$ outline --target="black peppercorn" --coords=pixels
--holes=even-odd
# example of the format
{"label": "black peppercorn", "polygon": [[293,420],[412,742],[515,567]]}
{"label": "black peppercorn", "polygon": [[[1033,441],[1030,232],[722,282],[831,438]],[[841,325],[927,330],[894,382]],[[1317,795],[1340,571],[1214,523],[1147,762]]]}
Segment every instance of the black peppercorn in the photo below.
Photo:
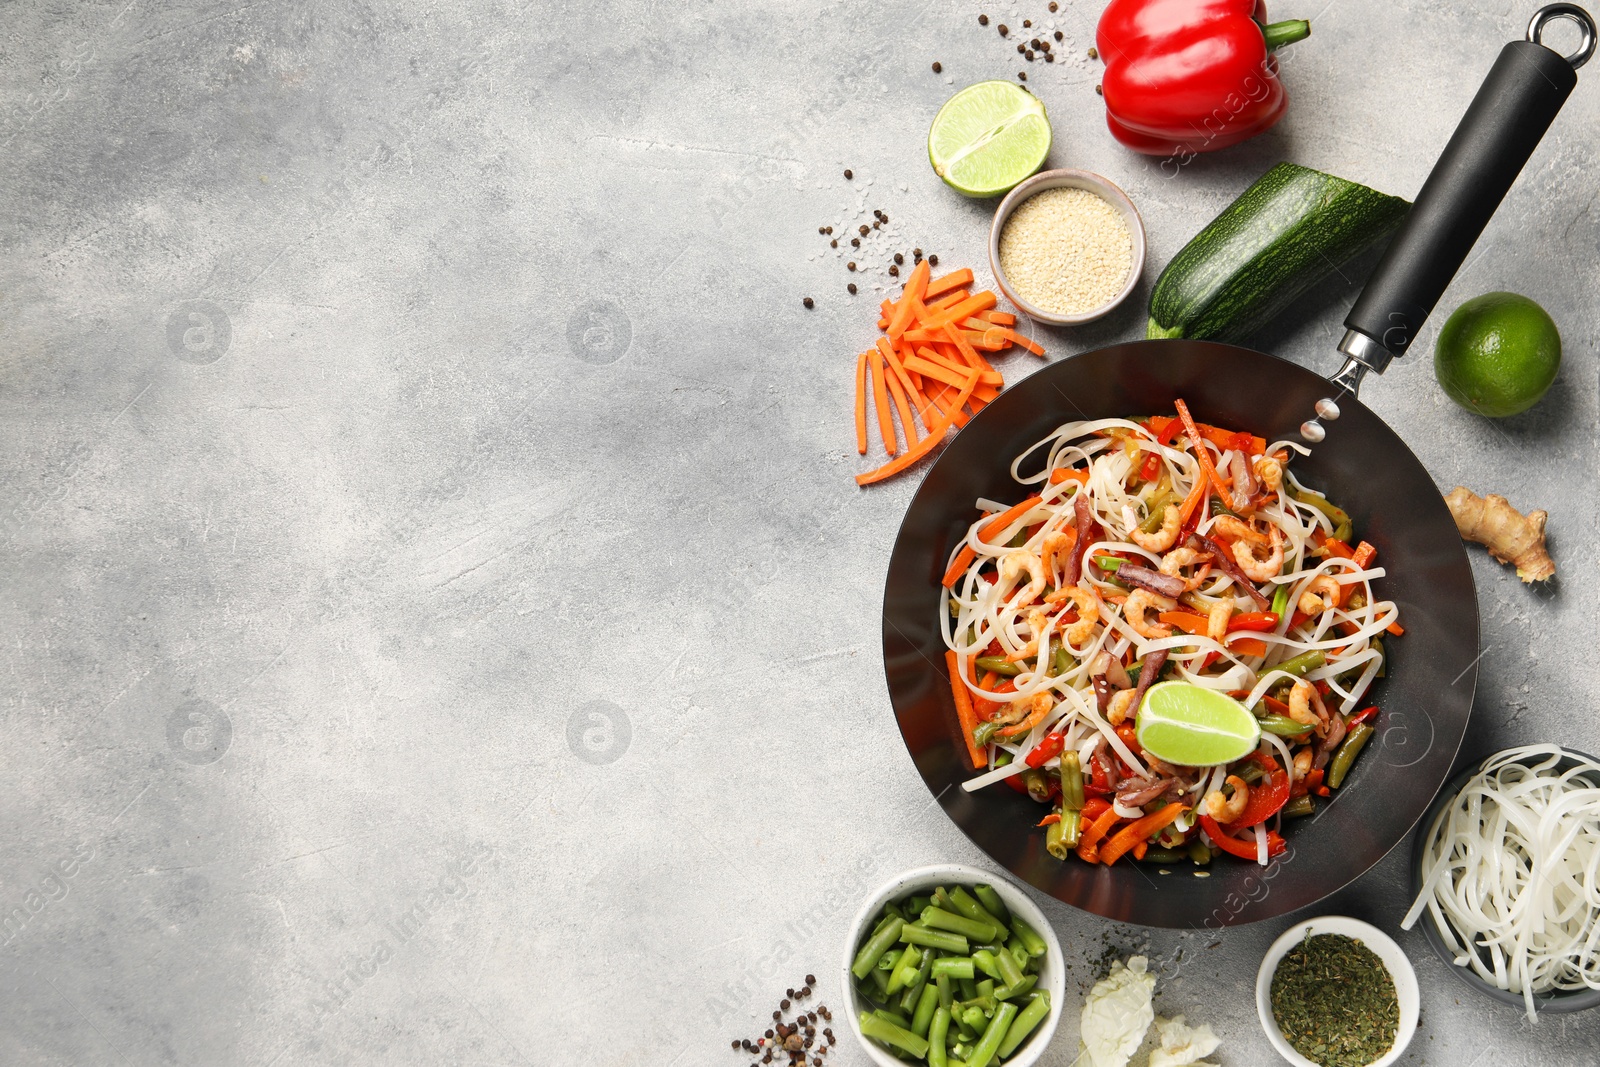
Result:
{"label": "black peppercorn", "polygon": [[811,310],[814,306],[814,300],[810,296],[803,298],[802,302],[804,307]]}
{"label": "black peppercorn", "polygon": [[1087,56],[1092,60],[1098,58],[1098,50],[1092,46],[1088,49]]}
{"label": "black peppercorn", "polygon": [[[899,265],[904,263],[904,258],[903,254],[896,252],[893,257],[896,264]],[[801,995],[805,995],[809,993],[809,987],[805,987],[805,992]]]}
{"label": "black peppercorn", "polygon": [[857,292],[857,287],[854,282],[847,285],[847,290],[851,295],[855,295]]}
{"label": "black peppercorn", "polygon": [[1016,47],[1018,54],[1024,54],[1026,51],[1026,45],[1019,43]]}
{"label": "black peppercorn", "polygon": [[786,996],[791,997],[791,998],[795,996],[795,991],[792,987],[786,990]]}
{"label": "black peppercorn", "polygon": [[853,272],[857,270],[856,264],[853,260],[847,263],[847,269]]}
{"label": "black peppercorn", "polygon": [[937,61],[932,62],[932,71],[935,73],[942,73],[942,65]]}
{"label": "black peppercorn", "polygon": [[898,276],[899,271],[897,266],[891,265],[888,269],[888,273],[892,276]]}
{"label": "black peppercorn", "polygon": [[1009,29],[1006,25],[1000,24],[997,28],[999,34],[1003,37],[1008,35]]}
{"label": "black peppercorn", "polygon": [[881,226],[881,220],[875,220],[872,224],[871,229],[879,229]]}
{"label": "black peppercorn", "polygon": [[843,175],[846,180],[850,180],[853,179],[853,174],[850,169],[846,169],[843,171]]}
{"label": "black peppercorn", "polygon": [[[937,266],[939,261],[936,254],[928,255],[928,261],[931,266]],[[832,1018],[829,1014],[826,1018]]]}
{"label": "black peppercorn", "polygon": [[1053,63],[1055,60],[1055,56],[1050,53],[1045,53],[1045,61],[1048,63]]}
{"label": "black peppercorn", "polygon": [[741,1041],[738,1039],[733,1039],[731,1046],[734,1049],[739,1049],[741,1046]]}
{"label": "black peppercorn", "polygon": [[1027,76],[1025,72],[1019,72],[1018,74],[1019,80],[1023,81],[1027,81]]}
{"label": "black peppercorn", "polygon": [[830,247],[834,248],[838,248],[838,243],[837,239],[830,240]]}
{"label": "black peppercorn", "polygon": [[1023,28],[1031,28],[1032,25],[1031,20],[1026,20],[1026,18],[1023,22]]}
{"label": "black peppercorn", "polygon": [[859,232],[861,236],[867,236],[869,233],[869,227],[864,224],[859,226]]}
{"label": "black peppercorn", "polygon": [[860,248],[860,238],[852,238],[850,243],[852,247]]}
{"label": "black peppercorn", "polygon": [[1031,50],[1027,50],[1025,53],[1025,59],[1028,61],[1033,61],[1035,58],[1035,53]]}
{"label": "black peppercorn", "polygon": [[1059,42],[1063,40],[1064,38],[1062,31],[1056,30],[1053,35],[1054,39]]}
{"label": "black peppercorn", "polygon": [[981,26],[986,26],[989,21],[987,14],[978,14],[978,21]]}
{"label": "black peppercorn", "polygon": [[1097,84],[1095,87],[1095,91],[1097,95],[1103,95],[1103,89],[1101,85]]}

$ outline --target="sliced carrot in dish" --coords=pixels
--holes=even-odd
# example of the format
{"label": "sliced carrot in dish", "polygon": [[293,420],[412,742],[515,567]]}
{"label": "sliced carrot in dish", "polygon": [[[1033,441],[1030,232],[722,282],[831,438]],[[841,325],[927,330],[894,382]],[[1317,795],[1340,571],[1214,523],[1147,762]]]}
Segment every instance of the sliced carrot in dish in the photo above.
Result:
{"label": "sliced carrot in dish", "polygon": [[984,769],[987,765],[987,758],[984,748],[973,741],[973,734],[978,725],[978,718],[973,706],[972,699],[961,674],[959,656],[952,650],[946,650],[947,669],[964,745],[974,770]]}

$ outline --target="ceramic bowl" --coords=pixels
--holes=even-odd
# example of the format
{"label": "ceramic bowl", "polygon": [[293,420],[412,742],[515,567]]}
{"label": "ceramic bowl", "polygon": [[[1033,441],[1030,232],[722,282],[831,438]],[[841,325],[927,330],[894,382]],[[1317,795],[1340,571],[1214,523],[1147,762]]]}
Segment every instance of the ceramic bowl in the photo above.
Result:
{"label": "ceramic bowl", "polygon": [[1021,918],[1046,941],[1047,952],[1040,962],[1038,988],[1049,993],[1051,1008],[1049,1015],[1004,1063],[1004,1067],[1028,1067],[1038,1061],[1049,1044],[1061,1013],[1065,990],[1065,972],[1060,942],[1043,913],[1023,891],[1004,876],[967,865],[948,863],[916,868],[895,876],[868,895],[849,927],[840,974],[842,1002],[848,1005],[849,1026],[869,1058],[880,1067],[904,1067],[904,1062],[862,1035],[858,1017],[862,1007],[856,993],[851,966],[859,944],[880,917],[884,903],[910,894],[928,891],[935,887],[960,885],[969,888],[977,884],[991,885],[1014,916]]}
{"label": "ceramic bowl", "polygon": [[1403,1055],[1414,1034],[1420,1011],[1419,991],[1414,970],[1404,952],[1394,940],[1372,925],[1353,918],[1338,916],[1323,916],[1299,923],[1286,930],[1270,947],[1259,968],[1256,986],[1256,999],[1259,1018],[1269,1041],[1284,1060],[1296,1067],[1321,1067],[1317,1063],[1299,1054],[1280,1032],[1271,1005],[1271,985],[1277,966],[1284,955],[1307,935],[1334,934],[1357,939],[1377,955],[1393,979],[1399,1003],[1399,1022],[1392,1048],[1368,1067],[1389,1067]]}
{"label": "ceramic bowl", "polygon": [[[1131,294],[1143,271],[1146,244],[1144,227],[1139,213],[1127,196],[1117,185],[1095,173],[1073,169],[1055,169],[1038,173],[1020,183],[1007,194],[995,212],[989,239],[989,257],[992,274],[1005,297],[1031,318],[1056,325],[1077,325],[1097,320],[1114,310]],[[1118,210],[1127,224],[1132,242],[1132,257],[1128,277],[1118,294],[1110,301],[1098,307],[1074,314],[1063,314],[1042,309],[1023,299],[1017,292],[1000,267],[1000,238],[1006,223],[1018,206],[1035,194],[1053,188],[1070,188],[1083,189],[1097,194]]]}

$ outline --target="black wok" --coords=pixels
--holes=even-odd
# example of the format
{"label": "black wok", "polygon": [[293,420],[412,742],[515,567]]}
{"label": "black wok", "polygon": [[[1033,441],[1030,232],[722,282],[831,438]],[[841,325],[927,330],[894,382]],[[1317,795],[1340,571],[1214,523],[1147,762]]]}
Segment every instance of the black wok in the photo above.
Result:
{"label": "black wok", "polygon": [[[907,747],[925,782],[955,823],[1000,865],[1064,902],[1115,920],[1158,926],[1211,927],[1258,921],[1313,904],[1358,878],[1404,838],[1446,779],[1468,724],[1476,681],[1479,631],[1474,584],[1461,540],[1434,480],[1397,434],[1354,397],[1362,375],[1404,351],[1575,83],[1575,69],[1593,48],[1593,23],[1571,5],[1555,5],[1536,16],[1527,41],[1508,44],[1350,316],[1341,349],[1348,361],[1334,382],[1277,357],[1235,346],[1184,340],[1136,341],[1061,360],[1007,389],[956,436],[932,466],[911,502],[891,554],[883,610],[884,655],[889,695]],[[960,784],[974,773],[966,763],[943,659],[941,577],[952,549],[973,521],[978,497],[1010,502],[1026,494],[1008,475],[1012,459],[1065,421],[1170,412],[1180,396],[1200,420],[1277,439],[1293,436],[1313,409],[1322,413],[1327,438],[1293,465],[1299,477],[1349,510],[1359,535],[1377,546],[1383,596],[1398,603],[1406,635],[1389,643],[1390,669],[1372,693],[1382,710],[1379,733],[1336,795],[1311,818],[1290,825],[1288,851],[1265,868],[1222,855],[1201,879],[1184,863],[1163,876],[1155,867],[1126,861],[1110,867],[1054,859],[1045,851],[1039,805],[1001,784],[969,794]],[[1585,26],[1585,47],[1567,59],[1535,42],[1549,17],[1571,17]],[[1322,435],[1322,425],[1303,430],[1308,439]]]}

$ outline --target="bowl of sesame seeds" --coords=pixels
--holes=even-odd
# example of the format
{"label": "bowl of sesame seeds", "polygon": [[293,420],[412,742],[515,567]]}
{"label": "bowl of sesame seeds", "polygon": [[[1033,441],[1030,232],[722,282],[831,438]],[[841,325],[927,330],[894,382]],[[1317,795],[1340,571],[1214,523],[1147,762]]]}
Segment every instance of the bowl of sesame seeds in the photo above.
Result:
{"label": "bowl of sesame seeds", "polygon": [[1017,185],[998,206],[991,228],[989,254],[991,269],[1003,294],[1033,319],[1057,325],[1076,325],[1100,319],[1121,304],[1132,292],[1142,272],[1145,255],[1145,231],[1138,211],[1120,188],[1099,174],[1073,169],[1043,171]]}

